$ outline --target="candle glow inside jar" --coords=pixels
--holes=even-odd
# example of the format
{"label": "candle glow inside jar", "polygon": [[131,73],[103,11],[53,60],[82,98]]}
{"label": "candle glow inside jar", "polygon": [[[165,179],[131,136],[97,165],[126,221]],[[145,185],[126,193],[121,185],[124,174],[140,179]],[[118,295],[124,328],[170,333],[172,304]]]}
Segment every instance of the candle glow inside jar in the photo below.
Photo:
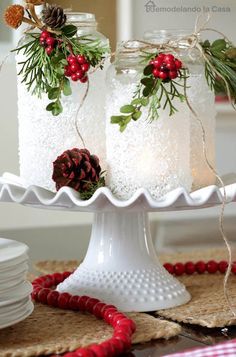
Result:
{"label": "candle glow inside jar", "polygon": [[[178,111],[170,117],[168,108],[163,108],[163,97],[159,111],[159,117],[151,122],[147,120],[149,107],[145,107],[142,111],[142,115],[137,121],[131,120],[124,131],[120,133],[118,125],[110,124],[111,116],[119,115],[120,107],[131,102],[141,78],[144,66],[141,62],[142,57],[141,42],[134,41],[127,43],[132,50],[127,51],[127,44],[118,45],[115,61],[109,68],[107,76],[106,121],[106,134],[108,177],[108,183],[112,191],[121,199],[129,199],[139,187],[148,189],[153,198],[157,199],[177,187],[184,187],[187,191],[213,183],[215,178],[208,167],[203,152],[203,145],[201,131],[199,124],[185,101],[181,102],[177,97],[171,102]],[[175,57],[180,59],[189,70],[189,77],[187,81],[187,96],[193,108],[197,113],[204,126],[206,133],[208,159],[214,165],[214,126],[215,116],[214,95],[208,87],[204,74],[204,65],[199,54],[184,43],[173,52]],[[151,40],[150,36],[148,41],[154,43],[158,40],[156,33]],[[164,42],[168,40],[161,31],[161,41]],[[154,55],[159,51],[155,50]],[[170,85],[166,83],[166,88]]]}

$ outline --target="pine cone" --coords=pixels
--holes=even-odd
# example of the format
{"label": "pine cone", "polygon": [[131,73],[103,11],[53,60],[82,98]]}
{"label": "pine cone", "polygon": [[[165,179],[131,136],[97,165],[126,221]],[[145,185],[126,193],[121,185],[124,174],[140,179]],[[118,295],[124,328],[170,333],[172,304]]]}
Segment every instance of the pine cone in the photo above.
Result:
{"label": "pine cone", "polygon": [[68,186],[73,188],[77,191],[81,192],[85,192],[91,189],[91,184],[95,184],[99,182],[101,170],[98,157],[90,154],[90,152],[86,149],[82,149],[74,148],[74,149],[66,151],[56,159],[53,163],[53,173],[52,178],[56,183],[56,189],[58,190],[64,186]]}
{"label": "pine cone", "polygon": [[42,12],[42,19],[45,25],[52,29],[60,29],[66,22],[66,15],[64,14],[64,10],[60,7],[52,5],[47,5]]}

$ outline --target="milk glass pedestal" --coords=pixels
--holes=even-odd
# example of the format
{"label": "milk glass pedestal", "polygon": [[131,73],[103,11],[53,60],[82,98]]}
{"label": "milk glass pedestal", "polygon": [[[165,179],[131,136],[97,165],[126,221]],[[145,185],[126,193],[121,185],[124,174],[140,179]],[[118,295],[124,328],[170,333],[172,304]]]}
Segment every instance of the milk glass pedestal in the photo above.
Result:
{"label": "milk glass pedestal", "polygon": [[[58,291],[67,292],[78,295],[89,295],[100,299],[108,303],[113,304],[123,311],[149,311],[168,308],[183,304],[189,301],[190,296],[183,285],[166,271],[159,262],[153,245],[150,233],[147,212],[170,211],[201,209],[218,205],[222,203],[222,190],[213,185],[201,189],[191,193],[180,187],[168,193],[159,200],[154,200],[146,189],[139,189],[129,200],[123,201],[116,198],[108,188],[99,188],[90,200],[84,201],[80,200],[78,193],[69,187],[64,187],[57,194],[37,186],[24,187],[20,178],[8,174],[0,179],[0,202],[12,202],[37,208],[83,212],[95,212],[90,244],[84,261],[71,276],[58,286]],[[236,182],[226,186],[227,203],[236,202]]]}

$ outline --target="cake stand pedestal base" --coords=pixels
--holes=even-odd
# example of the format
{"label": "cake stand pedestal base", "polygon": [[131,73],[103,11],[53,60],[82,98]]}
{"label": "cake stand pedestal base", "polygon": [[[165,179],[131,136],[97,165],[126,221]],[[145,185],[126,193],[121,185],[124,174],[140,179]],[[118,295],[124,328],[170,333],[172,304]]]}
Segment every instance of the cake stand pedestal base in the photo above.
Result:
{"label": "cake stand pedestal base", "polygon": [[117,210],[113,212],[104,212],[96,213],[94,219],[91,238],[88,250],[85,258],[83,262],[76,270],[73,274],[57,287],[58,292],[66,292],[76,295],[86,295],[95,297],[109,304],[113,304],[119,309],[123,311],[134,311],[145,312],[174,307],[186,303],[190,300],[190,296],[183,285],[166,271],[158,260],[151,237],[148,216],[144,211],[132,212],[125,210]]}

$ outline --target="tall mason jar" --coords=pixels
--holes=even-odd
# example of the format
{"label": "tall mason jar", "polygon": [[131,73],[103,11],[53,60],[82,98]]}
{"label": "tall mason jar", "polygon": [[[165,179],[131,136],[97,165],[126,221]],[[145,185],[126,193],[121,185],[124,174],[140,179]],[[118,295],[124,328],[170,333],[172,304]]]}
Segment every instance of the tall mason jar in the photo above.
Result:
{"label": "tall mason jar", "polygon": [[[159,118],[151,122],[147,122],[148,107],[143,110],[143,114],[139,120],[130,122],[124,132],[120,133],[118,125],[109,123],[112,115],[119,115],[120,107],[132,101],[133,95],[142,75],[143,65],[141,61],[143,55],[140,42],[134,41],[127,46],[121,43],[118,46],[114,63],[109,68],[107,74],[106,117],[106,143],[107,149],[108,183],[112,191],[121,199],[128,199],[140,188],[147,188],[155,200],[176,188],[182,186],[188,191],[213,183],[215,179],[208,167],[204,157],[201,130],[196,119],[185,102],[181,102],[177,99],[173,99],[173,104],[178,110],[173,116],[169,116],[169,109],[159,109]],[[188,82],[187,94],[191,104],[204,125],[207,138],[207,153],[209,161],[214,165],[214,139],[215,117],[214,95],[208,87],[204,74],[204,65],[198,52],[190,49],[184,40],[174,54],[180,58],[189,69],[190,75]],[[168,41],[171,37],[166,32],[162,32],[146,39],[150,42]],[[180,32],[177,36],[184,36]]]}
{"label": "tall mason jar", "polygon": [[[25,84],[21,82],[21,76],[18,76],[18,111],[19,133],[19,151],[20,173],[21,178],[28,184],[33,184],[38,185],[50,190],[55,191],[55,184],[52,179],[53,162],[63,151],[76,147],[83,148],[83,143],[78,132],[80,133],[84,141],[86,147],[92,153],[97,155],[100,159],[102,168],[105,168],[106,159],[105,158],[105,127],[104,110],[105,72],[110,63],[110,59],[107,54],[103,70],[99,68],[89,76],[89,89],[85,100],[79,111],[78,116],[76,115],[86,91],[87,85],[78,82],[76,83],[71,81],[72,95],[67,97],[62,98],[63,111],[60,115],[55,117],[45,109],[49,101],[47,95],[42,95],[41,99],[27,91]],[[93,39],[99,39],[102,45],[109,45],[108,39],[103,35],[97,31],[97,23],[93,14],[85,13],[67,13],[67,22],[73,24],[78,27],[77,35]],[[20,53],[16,59],[17,63],[21,62],[25,58]],[[22,39],[21,44],[28,40],[27,35]],[[92,67],[90,71],[94,71]]]}

